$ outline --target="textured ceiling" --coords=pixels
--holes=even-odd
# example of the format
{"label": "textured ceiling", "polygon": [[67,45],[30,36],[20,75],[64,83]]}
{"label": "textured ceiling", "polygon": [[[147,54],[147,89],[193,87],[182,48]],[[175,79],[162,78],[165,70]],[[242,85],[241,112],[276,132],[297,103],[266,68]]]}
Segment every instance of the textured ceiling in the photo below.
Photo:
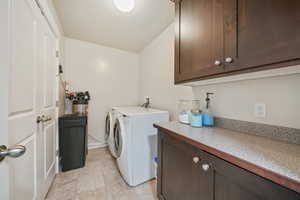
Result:
{"label": "textured ceiling", "polygon": [[112,0],[52,0],[56,9],[66,37],[68,37],[120,49],[137,52],[143,49],[151,40],[165,29],[174,20],[174,4],[167,0],[136,0],[136,5],[133,11],[129,13],[120,12],[114,5]]}

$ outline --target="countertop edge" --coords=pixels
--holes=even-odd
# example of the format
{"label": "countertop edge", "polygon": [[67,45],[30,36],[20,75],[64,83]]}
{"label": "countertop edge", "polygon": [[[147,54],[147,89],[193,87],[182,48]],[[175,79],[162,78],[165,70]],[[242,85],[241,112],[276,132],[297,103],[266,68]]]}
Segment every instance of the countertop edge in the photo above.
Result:
{"label": "countertop edge", "polygon": [[272,181],[285,187],[292,190],[300,193],[300,182],[297,181],[290,178],[269,170],[262,167],[249,162],[246,160],[241,159],[224,152],[214,148],[188,138],[173,131],[156,124],[154,124],[154,127],[157,128],[170,135],[186,142],[194,146],[211,154],[224,160],[237,166],[247,170],[255,174]]}

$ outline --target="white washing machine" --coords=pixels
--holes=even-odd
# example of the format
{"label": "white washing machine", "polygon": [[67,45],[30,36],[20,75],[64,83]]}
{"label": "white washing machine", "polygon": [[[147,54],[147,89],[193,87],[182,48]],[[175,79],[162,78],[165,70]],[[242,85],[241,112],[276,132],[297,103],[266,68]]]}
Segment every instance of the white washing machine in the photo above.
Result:
{"label": "white washing machine", "polygon": [[112,156],[115,158],[117,157],[116,152],[114,137],[114,128],[115,122],[118,116],[121,115],[120,111],[127,110],[136,109],[140,107],[129,106],[126,107],[112,107],[110,111],[108,113],[106,117],[105,126],[105,138],[107,142],[109,150]]}
{"label": "white washing machine", "polygon": [[115,122],[116,117],[116,113],[115,110],[111,109],[113,110],[109,111],[106,117],[105,132],[105,138],[107,142],[109,150],[112,156],[116,158],[116,156],[114,144],[113,129]]}
{"label": "white washing machine", "polygon": [[169,114],[167,111],[163,111],[152,109],[147,109],[139,107],[126,108],[128,109],[119,110],[120,114],[115,121],[114,132],[114,136],[115,150],[117,158],[117,163],[120,171],[125,181],[131,186],[135,186],[152,179],[155,177],[155,171],[153,162],[155,157],[157,156],[157,129],[153,127],[153,123],[164,123],[169,121]]}

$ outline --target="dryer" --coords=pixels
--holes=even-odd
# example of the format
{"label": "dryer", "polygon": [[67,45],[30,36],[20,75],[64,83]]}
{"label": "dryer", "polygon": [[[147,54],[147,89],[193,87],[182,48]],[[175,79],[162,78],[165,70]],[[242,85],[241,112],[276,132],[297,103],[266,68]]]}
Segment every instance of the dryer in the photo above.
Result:
{"label": "dryer", "polygon": [[110,151],[111,155],[115,158],[117,157],[116,152],[115,144],[114,139],[114,128],[115,122],[118,116],[121,115],[121,112],[124,111],[140,108],[136,106],[127,106],[121,107],[121,106],[119,107],[112,107],[110,111],[107,114],[105,122],[105,139],[107,143],[109,151]]}
{"label": "dryer", "polygon": [[157,155],[157,129],[153,127],[153,123],[164,123],[169,121],[169,112],[153,109],[137,107],[132,107],[119,111],[120,115],[116,118],[114,129],[114,143],[118,166],[123,178],[130,186],[135,186],[155,178],[154,159]]}
{"label": "dryer", "polygon": [[115,122],[116,117],[116,113],[115,110],[111,109],[113,110],[109,111],[106,117],[105,124],[105,137],[108,147],[109,150],[112,156],[116,158],[115,148],[114,146],[113,129]]}

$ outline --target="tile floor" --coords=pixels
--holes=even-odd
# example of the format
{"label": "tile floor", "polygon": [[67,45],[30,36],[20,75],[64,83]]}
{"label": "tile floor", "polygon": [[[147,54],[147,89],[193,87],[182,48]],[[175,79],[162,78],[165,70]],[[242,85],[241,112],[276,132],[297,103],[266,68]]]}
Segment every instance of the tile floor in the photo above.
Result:
{"label": "tile floor", "polygon": [[106,148],[96,149],[90,150],[87,159],[86,166],[83,168],[63,173],[57,175],[51,188],[45,200],[117,200],[157,200],[156,195],[156,185],[155,181],[151,181],[136,187],[129,187],[123,180],[117,168],[115,161],[111,156]]}

